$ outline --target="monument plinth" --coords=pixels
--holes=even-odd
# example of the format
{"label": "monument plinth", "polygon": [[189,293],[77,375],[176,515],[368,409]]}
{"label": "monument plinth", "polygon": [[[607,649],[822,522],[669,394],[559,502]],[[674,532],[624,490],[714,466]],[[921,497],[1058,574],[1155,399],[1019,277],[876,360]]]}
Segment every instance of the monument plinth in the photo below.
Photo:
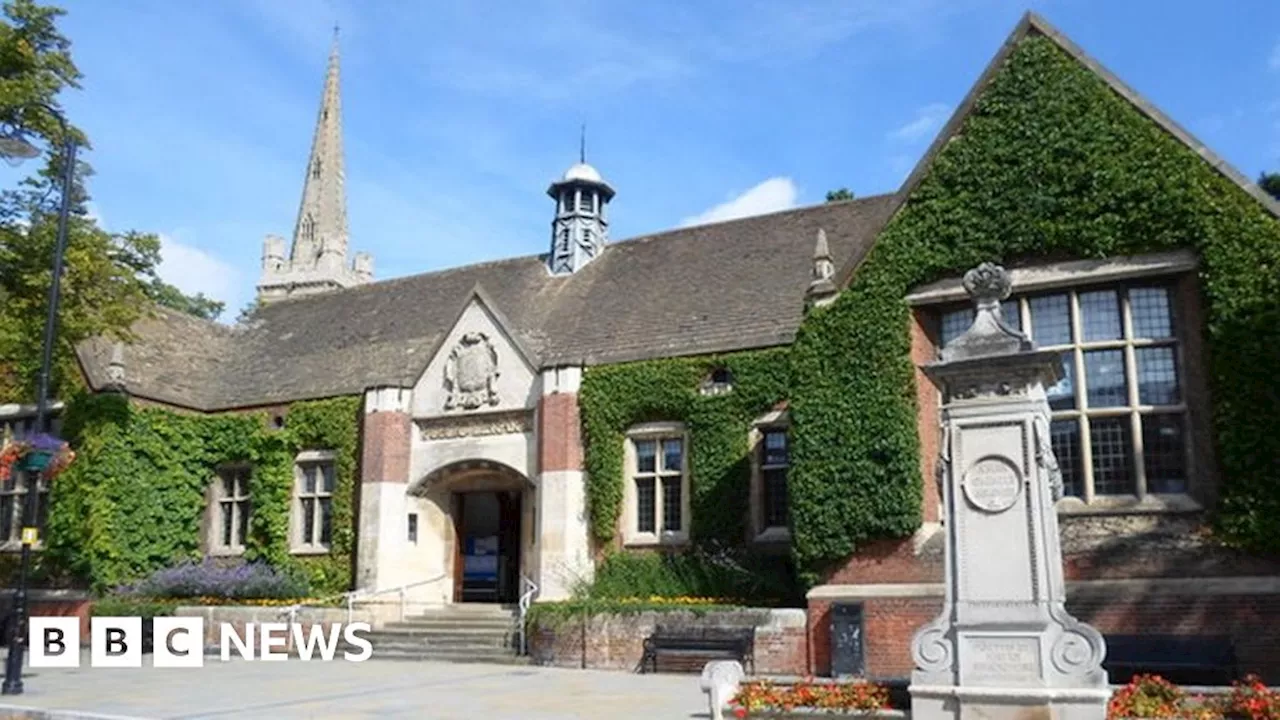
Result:
{"label": "monument plinth", "polygon": [[921,368],[943,393],[943,435],[936,479],[944,506],[946,592],[943,613],[919,630],[913,640],[912,715],[915,720],[961,719],[966,720],[1104,720],[1110,693],[1102,666],[1106,646],[1098,631],[1074,618],[1065,611],[1065,586],[1055,503],[1062,493],[1061,476],[1049,441],[1050,412],[1045,391],[1062,377],[1062,360],[1059,352],[1037,350],[1025,336],[1003,323],[999,303],[1011,293],[1010,277],[1004,269],[987,262],[964,275],[964,286],[977,305],[973,326],[943,350],[941,360]]}

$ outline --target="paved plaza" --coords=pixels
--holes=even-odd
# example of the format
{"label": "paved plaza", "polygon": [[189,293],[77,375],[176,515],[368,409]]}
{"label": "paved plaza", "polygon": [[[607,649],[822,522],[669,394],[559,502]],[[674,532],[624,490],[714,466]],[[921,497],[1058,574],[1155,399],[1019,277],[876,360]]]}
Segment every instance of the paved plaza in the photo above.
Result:
{"label": "paved plaza", "polygon": [[[363,663],[286,661],[277,663],[234,661],[224,663],[212,656],[202,669],[151,668],[121,669],[89,668],[86,654],[79,669],[27,669],[24,696],[0,697],[0,718],[19,717],[54,720],[244,718],[284,719],[411,718],[430,720],[539,720],[566,719],[655,720],[708,717],[697,675],[638,675],[625,672],[495,665],[371,660]],[[20,708],[45,711],[49,714],[14,712]]]}

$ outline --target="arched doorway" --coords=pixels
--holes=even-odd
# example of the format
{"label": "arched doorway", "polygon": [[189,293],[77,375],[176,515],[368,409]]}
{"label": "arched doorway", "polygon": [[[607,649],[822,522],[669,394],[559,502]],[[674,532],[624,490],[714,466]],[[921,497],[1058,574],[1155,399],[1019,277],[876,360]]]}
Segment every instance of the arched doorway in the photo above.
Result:
{"label": "arched doorway", "polygon": [[512,468],[494,461],[477,460],[452,463],[429,473],[411,489],[410,493],[428,499],[444,511],[449,528],[443,546],[435,546],[446,553],[445,564],[452,579],[452,602],[516,603],[521,591],[521,576],[526,574],[529,561],[526,545],[526,518],[531,517],[533,488],[528,479]]}

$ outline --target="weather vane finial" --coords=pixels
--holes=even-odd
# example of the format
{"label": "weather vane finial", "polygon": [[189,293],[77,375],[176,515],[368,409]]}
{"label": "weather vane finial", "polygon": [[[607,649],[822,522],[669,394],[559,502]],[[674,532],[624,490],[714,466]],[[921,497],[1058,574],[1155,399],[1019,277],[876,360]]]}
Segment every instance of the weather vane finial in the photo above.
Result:
{"label": "weather vane finial", "polygon": [[581,124],[580,137],[580,163],[585,163],[585,123]]}

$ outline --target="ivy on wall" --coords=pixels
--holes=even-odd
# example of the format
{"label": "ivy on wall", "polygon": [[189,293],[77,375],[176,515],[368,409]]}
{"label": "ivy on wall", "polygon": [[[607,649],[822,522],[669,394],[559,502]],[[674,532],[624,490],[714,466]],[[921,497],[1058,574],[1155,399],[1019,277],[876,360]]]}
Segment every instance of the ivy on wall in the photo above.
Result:
{"label": "ivy on wall", "polygon": [[980,97],[958,135],[945,146],[902,210],[891,221],[837,303],[809,314],[793,347],[794,385],[791,392],[793,553],[811,579],[870,539],[908,535],[919,524],[921,488],[913,374],[909,360],[908,309],[903,299],[911,288],[992,259],[1010,264],[1029,259],[1094,258],[1188,248],[1199,251],[1214,431],[1224,485],[1218,528],[1223,534],[1255,549],[1280,550],[1275,518],[1280,517],[1280,436],[1272,429],[1280,424],[1280,221],[1045,37],[1031,34],[1015,48]]}
{"label": "ivy on wall", "polygon": [[[623,466],[625,431],[635,424],[656,421],[676,421],[684,423],[690,439],[688,454],[691,493],[692,539],[697,543],[714,540],[737,545],[745,538],[749,499],[750,467],[747,456],[748,431],[752,422],[785,398],[789,371],[786,349],[770,349],[715,356],[657,360],[587,368],[580,393],[588,486],[587,491],[592,533],[600,543],[609,543],[617,534],[623,495]],[[703,380],[716,368],[725,368],[732,374],[733,390],[722,395],[704,395],[699,391]]]}
{"label": "ivy on wall", "polygon": [[[290,407],[284,429],[270,429],[263,413],[189,414],[160,408],[131,405],[121,396],[81,394],[69,403],[64,428],[78,449],[78,461],[59,477],[52,488],[42,566],[87,580],[94,588],[104,589],[135,580],[178,561],[200,557],[207,492],[220,465],[242,461],[253,466],[249,489],[253,508],[244,558],[306,573],[315,593],[343,591],[349,586],[353,543],[352,510],[358,436],[359,398],[340,398],[296,403]],[[290,552],[289,523],[294,481],[294,457],[304,448],[335,451],[332,551],[327,555],[293,556]]]}

